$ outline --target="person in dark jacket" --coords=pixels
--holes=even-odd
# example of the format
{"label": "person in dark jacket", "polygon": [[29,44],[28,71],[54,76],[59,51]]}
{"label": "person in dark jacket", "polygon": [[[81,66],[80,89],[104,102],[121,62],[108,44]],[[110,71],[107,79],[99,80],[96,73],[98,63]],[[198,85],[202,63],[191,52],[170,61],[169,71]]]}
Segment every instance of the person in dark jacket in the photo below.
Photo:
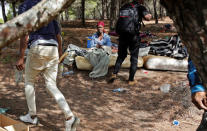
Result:
{"label": "person in dark jacket", "polygon": [[[119,34],[120,35],[119,38],[118,53],[118,57],[116,61],[114,70],[112,75],[109,81],[109,82],[113,82],[117,77],[117,75],[120,69],[123,62],[127,56],[127,49],[129,49],[131,58],[130,59],[131,64],[129,72],[129,76],[128,83],[129,85],[133,85],[136,84],[136,81],[134,81],[134,77],[137,69],[138,58],[139,48],[140,39],[139,35],[139,31],[135,34],[131,34],[127,33]],[[139,14],[139,20],[137,21],[142,21],[142,18],[146,19],[144,20],[149,20],[151,19],[151,15],[143,5],[142,6],[143,2],[142,0],[135,0],[131,3],[129,4],[134,5],[139,5],[137,9]],[[140,28],[138,27],[134,27],[138,30]]]}

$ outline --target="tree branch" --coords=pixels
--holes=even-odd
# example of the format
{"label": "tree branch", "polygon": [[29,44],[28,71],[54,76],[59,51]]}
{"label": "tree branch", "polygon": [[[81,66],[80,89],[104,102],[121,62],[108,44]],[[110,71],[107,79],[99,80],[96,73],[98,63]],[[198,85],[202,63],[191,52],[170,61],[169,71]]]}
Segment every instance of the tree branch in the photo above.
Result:
{"label": "tree branch", "polygon": [[32,8],[26,12],[16,17],[10,21],[2,25],[0,25],[0,50],[4,47],[8,45],[13,41],[24,35],[28,34],[30,32],[35,31],[47,24],[57,16],[59,12],[71,5],[75,0],[42,0],[42,1]]}

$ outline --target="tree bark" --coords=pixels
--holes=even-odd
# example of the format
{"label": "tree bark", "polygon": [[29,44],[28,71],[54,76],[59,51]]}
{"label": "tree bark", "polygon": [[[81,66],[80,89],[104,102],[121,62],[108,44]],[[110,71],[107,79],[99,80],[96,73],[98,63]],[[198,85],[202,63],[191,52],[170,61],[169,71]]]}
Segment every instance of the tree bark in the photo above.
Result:
{"label": "tree bark", "polygon": [[110,0],[106,0],[106,16],[109,21],[110,18],[110,5],[111,1]]}
{"label": "tree bark", "polygon": [[43,0],[31,9],[24,13],[16,17],[10,21],[2,25],[0,25],[0,49],[1,49],[13,41],[21,37],[30,32],[35,31],[43,26],[47,24],[56,17],[59,13],[60,12],[67,7],[68,7],[76,0],[48,0]]}
{"label": "tree bark", "polygon": [[110,30],[113,31],[115,30],[116,23],[118,19],[119,14],[120,2],[119,0],[111,0],[111,10],[110,25]]}
{"label": "tree bark", "polygon": [[93,17],[95,21],[96,17],[96,9],[95,7],[93,11],[94,17]]}
{"label": "tree bark", "polygon": [[100,18],[104,19],[105,14],[104,9],[105,8],[104,5],[104,0],[101,0],[102,6],[102,17]]}
{"label": "tree bark", "polygon": [[65,17],[66,21],[69,21],[69,13],[67,8],[65,11]]}
{"label": "tree bark", "polygon": [[82,16],[81,14],[82,18],[81,16],[82,20],[82,25],[85,26],[85,0],[83,0],[81,1],[82,5],[82,9],[81,7],[82,12]]}
{"label": "tree bark", "polygon": [[205,87],[207,87],[207,5],[207,1],[205,0],[198,0],[200,1],[194,0],[187,0],[183,1],[175,0],[161,0],[161,4],[165,7],[168,12],[168,13],[173,20],[179,34],[183,42],[187,48],[189,54],[199,73]]}
{"label": "tree bark", "polygon": [[5,0],[1,0],[2,12],[2,14],[4,21],[5,24],[7,21],[7,17],[5,11],[5,2],[4,4]]}
{"label": "tree bark", "polygon": [[107,0],[102,0],[102,19],[105,19],[106,17],[107,11],[106,7],[107,9]]}
{"label": "tree bark", "polygon": [[16,6],[15,8],[16,2],[14,2],[16,1],[12,2],[13,15],[15,18],[16,16]]}
{"label": "tree bark", "polygon": [[156,10],[157,6],[156,7],[157,3],[157,0],[153,0],[154,13],[155,23],[156,24],[158,24],[158,20],[157,9]]}
{"label": "tree bark", "polygon": [[160,19],[163,20],[163,8],[160,4]]}

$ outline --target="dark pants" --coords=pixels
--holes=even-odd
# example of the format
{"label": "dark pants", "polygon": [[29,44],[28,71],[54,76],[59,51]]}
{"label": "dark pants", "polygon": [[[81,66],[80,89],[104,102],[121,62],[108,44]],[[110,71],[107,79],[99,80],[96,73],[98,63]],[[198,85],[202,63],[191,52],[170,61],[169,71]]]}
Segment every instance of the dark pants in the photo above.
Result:
{"label": "dark pants", "polygon": [[140,40],[139,36],[135,35],[123,34],[124,35],[120,35],[119,39],[118,52],[118,57],[116,61],[115,68],[113,73],[116,74],[118,73],[120,69],[123,62],[127,56],[127,49],[129,48],[131,58],[130,59],[131,64],[129,74],[129,81],[133,81],[134,80],[134,76],[136,72],[137,68],[138,59],[139,47]]}

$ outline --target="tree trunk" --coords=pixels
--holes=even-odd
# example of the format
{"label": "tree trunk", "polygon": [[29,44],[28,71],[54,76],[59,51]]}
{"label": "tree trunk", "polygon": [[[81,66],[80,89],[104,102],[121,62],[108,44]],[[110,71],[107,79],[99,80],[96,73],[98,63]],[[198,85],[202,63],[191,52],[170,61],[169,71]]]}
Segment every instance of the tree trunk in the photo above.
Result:
{"label": "tree trunk", "polygon": [[113,31],[115,30],[116,23],[118,19],[119,14],[120,2],[119,0],[111,0],[111,11],[110,26],[110,30]]}
{"label": "tree trunk", "polygon": [[104,8],[105,10],[104,4],[104,0],[101,0],[102,6],[102,17],[100,18],[104,19],[105,13]]}
{"label": "tree trunk", "polygon": [[4,48],[4,47],[20,37],[21,37],[30,32],[35,31],[43,26],[47,24],[52,20],[64,9],[70,6],[75,0],[48,0],[43,0],[40,2],[35,6],[31,9],[24,13],[18,16],[4,24],[0,25],[0,49]]}
{"label": "tree trunk", "polygon": [[102,19],[105,19],[106,18],[107,10],[107,0],[102,0]]}
{"label": "tree trunk", "polygon": [[62,12],[61,15],[61,21],[64,22],[64,16]]}
{"label": "tree trunk", "polygon": [[160,4],[160,19],[163,20],[163,8]]}
{"label": "tree trunk", "polygon": [[82,25],[85,26],[85,0],[83,0],[81,1],[82,5],[82,9],[81,7],[82,12],[82,16],[81,14],[82,18],[81,16],[82,20]]}
{"label": "tree trunk", "polygon": [[110,18],[110,0],[106,0],[106,15],[108,21]]}
{"label": "tree trunk", "polygon": [[96,8],[94,8],[93,12],[94,16],[94,21],[96,18]]}
{"label": "tree trunk", "polygon": [[187,48],[191,58],[197,69],[200,75],[202,80],[205,87],[207,87],[207,6],[207,2],[206,0],[202,0],[196,1],[198,0],[187,0],[183,1],[175,0],[161,0],[161,4],[165,7],[168,12],[168,13],[173,20],[179,34],[183,42]]}
{"label": "tree trunk", "polygon": [[1,0],[2,12],[2,14],[4,21],[5,24],[7,21],[7,17],[5,11],[5,2],[4,4],[5,0]]}
{"label": "tree trunk", "polygon": [[154,13],[155,23],[156,24],[158,24],[158,19],[157,10],[156,7],[157,9],[156,3],[157,5],[157,0],[153,0]]}
{"label": "tree trunk", "polygon": [[67,8],[65,11],[65,17],[66,21],[69,21],[69,13]]}
{"label": "tree trunk", "polygon": [[16,17],[16,6],[15,8],[16,2],[14,2],[16,1],[12,2],[13,15],[13,17]]}

